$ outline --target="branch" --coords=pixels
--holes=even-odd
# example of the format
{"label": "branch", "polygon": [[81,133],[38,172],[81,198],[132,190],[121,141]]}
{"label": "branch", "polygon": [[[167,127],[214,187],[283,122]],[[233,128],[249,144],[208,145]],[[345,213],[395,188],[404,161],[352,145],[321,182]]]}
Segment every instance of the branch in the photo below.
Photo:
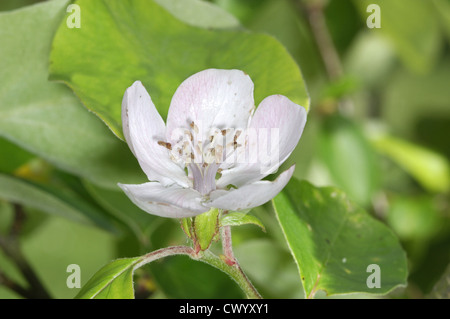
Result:
{"label": "branch", "polygon": [[14,204],[15,216],[13,224],[7,237],[0,236],[0,247],[4,252],[16,265],[29,284],[29,288],[25,289],[16,284],[3,274],[0,274],[1,278],[0,283],[12,289],[25,298],[46,299],[51,298],[49,294],[32,268],[22,253],[20,248],[19,239],[19,234],[25,218],[25,214],[22,206],[18,204]]}
{"label": "branch", "polygon": [[[339,55],[335,46],[327,25],[324,13],[325,0],[297,0],[298,5],[306,15],[311,27],[312,33],[316,43],[327,73],[328,77],[331,81],[336,81],[343,77],[344,73],[342,64]],[[338,108],[334,111],[339,111],[349,115],[353,113],[354,107],[353,102],[347,98],[341,98],[338,104]]]}
{"label": "branch", "polygon": [[231,266],[235,264],[237,262],[232,249],[231,230],[230,226],[222,226],[221,229],[222,247],[224,255],[225,261],[225,262]]}
{"label": "branch", "polygon": [[0,270],[0,285],[2,285],[8,288],[24,298],[30,298],[29,292],[20,285],[15,282],[7,276],[2,272]]}
{"label": "branch", "polygon": [[343,74],[343,70],[339,55],[336,49],[330,34],[323,11],[323,1],[312,1],[306,4],[305,4],[300,0],[300,5],[306,12],[312,32],[320,53],[330,80],[338,80]]}
{"label": "branch", "polygon": [[237,260],[234,255],[232,248],[231,230],[231,226],[222,226],[221,229],[222,245],[223,249],[224,257],[222,261],[228,266],[233,268],[239,273],[239,277],[246,282],[245,287],[247,289],[246,294],[248,295],[252,295],[252,298],[258,299],[262,299],[262,297],[253,285],[240,266]]}
{"label": "branch", "polygon": [[140,262],[135,265],[134,269],[140,268],[144,265],[161,258],[176,255],[186,255],[194,260],[203,262],[212,266],[228,274],[239,286],[244,292],[247,298],[252,299],[260,299],[262,298],[239,266],[237,262],[232,266],[229,265],[220,258],[209,251],[205,251],[197,253],[191,247],[185,246],[170,246],[172,247],[163,248],[147,254],[143,258]]}
{"label": "branch", "polygon": [[196,260],[204,262],[224,272],[230,276],[239,286],[243,290],[246,295],[247,299],[262,299],[262,297],[250,281],[241,268],[237,262],[232,266],[229,265],[220,258],[208,250],[204,251],[202,256]]}

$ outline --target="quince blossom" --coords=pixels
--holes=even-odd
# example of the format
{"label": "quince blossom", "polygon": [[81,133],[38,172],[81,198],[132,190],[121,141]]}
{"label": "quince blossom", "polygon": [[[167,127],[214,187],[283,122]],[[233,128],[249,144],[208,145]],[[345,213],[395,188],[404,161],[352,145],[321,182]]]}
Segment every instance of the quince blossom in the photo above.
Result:
{"label": "quince blossom", "polygon": [[277,170],[295,148],[303,132],[307,116],[305,108],[294,103],[281,94],[266,97],[255,111],[253,92],[254,86],[249,76],[240,70],[207,69],[191,76],[178,87],[171,101],[166,125],[141,82],[137,81],[125,91],[122,106],[122,120],[124,137],[150,182],[136,185],[118,184],[135,204],[148,213],[164,217],[177,218],[191,217],[208,211],[212,208],[236,211],[249,209],[264,204],[278,194],[286,185],[294,172],[295,164],[281,174],[275,181],[261,180]]}

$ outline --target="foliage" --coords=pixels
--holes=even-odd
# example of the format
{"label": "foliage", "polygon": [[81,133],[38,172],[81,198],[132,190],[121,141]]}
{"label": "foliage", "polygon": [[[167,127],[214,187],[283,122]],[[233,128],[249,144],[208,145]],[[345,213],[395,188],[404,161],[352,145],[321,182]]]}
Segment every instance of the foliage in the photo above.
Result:
{"label": "foliage", "polygon": [[[66,11],[70,1],[1,1],[0,6],[0,126],[0,298],[33,297],[34,292],[46,290],[53,298],[242,298],[242,281],[228,256],[218,257],[220,231],[231,227],[236,259],[264,298],[307,298],[346,294],[363,297],[441,298],[448,287],[448,266],[450,262],[450,152],[447,139],[450,133],[450,63],[450,6],[447,0],[325,0],[127,0],[78,0],[81,16],[81,28],[69,28],[67,22],[74,12]],[[269,94],[283,94],[309,110],[307,124],[299,144],[280,171],[296,162],[295,176],[273,202],[247,212],[222,212],[214,210],[196,219],[172,220],[148,215],[132,204],[116,183],[140,183],[146,180],[134,156],[123,141],[120,115],[123,92],[136,80],[142,80],[160,113],[165,117],[175,88],[189,75],[209,67],[243,69],[254,80],[256,105]],[[197,251],[182,251],[191,257],[175,256],[141,267],[149,252],[172,245],[186,245],[186,234],[198,244]],[[381,29],[367,28],[368,4],[378,4],[381,9]],[[81,265],[81,289],[67,287],[67,268],[71,264]],[[370,288],[366,281],[371,263],[381,268],[381,288]],[[34,266],[34,274],[24,271],[23,263]],[[6,289],[5,278],[16,285]]]}

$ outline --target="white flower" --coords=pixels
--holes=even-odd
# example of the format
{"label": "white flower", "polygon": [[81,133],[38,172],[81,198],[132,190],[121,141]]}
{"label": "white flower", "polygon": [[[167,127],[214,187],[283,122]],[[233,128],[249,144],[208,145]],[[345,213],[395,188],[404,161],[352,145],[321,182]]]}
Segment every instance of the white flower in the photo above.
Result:
{"label": "white flower", "polygon": [[[273,95],[264,99],[255,111],[253,95],[253,83],[248,75],[239,70],[208,69],[195,74],[184,81],[175,92],[171,102],[166,126],[141,82],[137,81],[125,92],[122,104],[122,119],[124,135],[129,146],[150,181],[139,185],[118,184],[135,204],[148,213],[164,217],[179,218],[194,216],[215,208],[226,210],[244,210],[259,206],[270,200],[284,188],[294,172],[294,165],[284,172],[274,181],[261,181],[261,179],[277,170],[293,151],[299,140],[306,122],[306,110],[282,95]],[[268,151],[255,150],[268,141]],[[268,132],[272,134],[272,138],[269,142]]]}

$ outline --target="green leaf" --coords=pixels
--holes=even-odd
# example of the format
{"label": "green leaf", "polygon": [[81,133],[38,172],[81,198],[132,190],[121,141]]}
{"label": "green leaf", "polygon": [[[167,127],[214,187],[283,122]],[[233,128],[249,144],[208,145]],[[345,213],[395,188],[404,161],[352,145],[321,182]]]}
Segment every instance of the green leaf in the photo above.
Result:
{"label": "green leaf", "polygon": [[[348,199],[342,191],[332,187],[317,188],[307,182],[291,179],[286,188],[273,201],[276,214],[292,254],[298,266],[306,296],[310,298],[319,290],[323,290],[329,295],[362,292],[366,293],[385,294],[400,285],[405,285],[407,276],[407,263],[405,254],[393,232],[380,222],[374,219],[366,212]],[[366,282],[371,273],[366,270],[371,263],[379,266],[381,271],[380,288],[369,288]]]}
{"label": "green leaf", "polygon": [[154,227],[159,224],[159,218],[155,216],[143,211],[131,202],[127,196],[120,190],[112,190],[100,187],[88,182],[84,182],[84,185],[89,193],[98,203],[102,207],[109,212],[119,220],[129,227],[140,241],[145,244],[149,244],[149,234]]}
{"label": "green leaf", "polygon": [[0,234],[3,235],[7,234],[9,231],[14,219],[14,213],[12,205],[8,202],[0,201]]}
{"label": "green leaf", "polygon": [[450,299],[450,265],[448,265],[445,272],[439,280],[435,285],[430,293],[431,294],[428,294],[427,298],[434,299]]}
{"label": "green leaf", "polygon": [[267,96],[273,94],[283,94],[295,102],[308,108],[309,98],[299,69],[284,47],[272,37],[264,34],[255,34],[241,31],[207,30],[189,26],[176,19],[168,12],[152,1],[143,0],[121,1],[89,1],[82,0],[75,2],[82,8],[83,21],[80,29],[68,29],[64,21],[60,26],[54,39],[51,55],[50,75],[53,80],[63,81],[71,87],[87,108],[99,116],[117,136],[122,138],[121,119],[121,102],[125,91],[135,80],[141,80],[149,92],[160,113],[165,117],[173,94],[182,81],[192,74],[207,68],[240,69],[249,74],[255,84],[255,101],[257,105]]}
{"label": "green leaf", "polygon": [[132,258],[118,259],[108,264],[98,271],[82,288],[76,298],[83,299],[97,299],[101,298],[108,299],[129,299],[134,298],[133,285],[133,274],[136,269],[144,265],[150,268],[154,275],[155,279],[169,298],[240,298],[242,294],[237,285],[224,273],[206,264],[196,262],[185,256],[174,256],[170,258],[165,258],[155,263],[147,263],[146,256]]}
{"label": "green leaf", "polygon": [[0,13],[0,41],[2,45],[0,52],[0,78],[4,80],[0,89],[0,136],[41,157],[62,170],[68,171],[78,176],[82,176],[97,184],[116,189],[118,181],[125,183],[136,183],[144,180],[144,176],[132,154],[125,143],[118,141],[96,117],[85,110],[70,90],[62,84],[48,82],[48,58],[50,51],[52,37],[63,16],[68,1],[50,1],[8,13]]}
{"label": "green leaf", "polygon": [[20,148],[14,144],[0,137],[0,148],[1,152],[0,159],[0,172],[11,173],[18,168],[33,158],[33,155]]}
{"label": "green leaf", "polygon": [[134,299],[133,279],[134,267],[140,261],[142,257],[137,257],[133,258],[126,258],[113,261],[102,268],[85,284],[75,298],[80,299]]}
{"label": "green leaf", "polygon": [[195,244],[199,244],[199,247],[202,251],[208,249],[219,230],[219,220],[218,222],[219,214],[219,210],[213,207],[210,211],[197,215],[194,219],[193,223],[193,227],[195,234]]}
{"label": "green leaf", "polygon": [[435,5],[437,10],[436,10],[440,16],[443,26],[448,38],[450,39],[450,1],[446,0],[433,0],[434,5]]}
{"label": "green leaf", "polygon": [[393,160],[415,178],[423,187],[432,192],[446,192],[450,187],[450,165],[445,157],[428,149],[397,138],[386,135],[374,137],[373,143],[379,151]]}
{"label": "green leaf", "polygon": [[0,11],[4,11],[13,10],[17,9],[21,7],[30,5],[34,4],[40,0],[3,0],[0,4]]}
{"label": "green leaf", "polygon": [[225,10],[231,13],[241,21],[246,22],[254,17],[256,12],[260,13],[262,7],[269,2],[273,2],[268,0],[248,0],[244,1],[240,0],[211,0],[216,4]]}
{"label": "green leaf", "polygon": [[148,266],[154,276],[155,281],[164,293],[167,298],[182,299],[238,299],[242,298],[242,291],[228,275],[221,271],[205,263],[195,261],[185,256],[174,256],[169,258],[165,258],[153,263],[148,264]]}
{"label": "green leaf", "polygon": [[371,29],[370,32],[378,32],[390,40],[390,41],[403,61],[410,69],[419,73],[424,73],[431,70],[437,58],[442,43],[439,28],[438,20],[431,1],[415,0],[402,1],[382,0],[354,0],[355,5],[360,9],[361,16],[365,23],[371,12],[366,12],[369,4],[376,4],[380,6],[381,12],[381,29]]}
{"label": "green leaf", "polygon": [[[383,119],[392,132],[404,138],[409,138],[414,137],[418,140],[424,139],[425,144],[429,144],[445,153],[450,157],[450,152],[446,140],[442,138],[442,134],[450,134],[449,124],[450,120],[450,108],[448,102],[450,99],[450,90],[447,89],[450,81],[450,59],[443,59],[431,74],[423,75],[414,75],[407,71],[400,69],[390,75],[382,89],[383,90],[381,103]],[[435,131],[435,127],[440,127],[445,126],[444,132]],[[426,120],[429,125],[423,125]],[[439,143],[435,142],[439,139]]]}
{"label": "green leaf", "polygon": [[57,215],[78,222],[91,225],[95,225],[104,229],[111,231],[117,230],[114,226],[106,215],[100,210],[84,200],[69,190],[65,190],[47,185],[40,184],[8,175],[4,174],[0,174],[0,198],[8,201],[37,209],[47,213]]}
{"label": "green leaf", "polygon": [[[20,244],[22,253],[52,297],[56,299],[69,299],[74,297],[80,289],[70,289],[66,283],[71,273],[65,271],[70,264],[78,264],[81,269],[81,284],[87,283],[88,278],[109,261],[115,258],[116,250],[117,236],[98,228],[77,223],[58,216],[54,216],[32,209],[25,207],[26,216],[20,234]],[[28,285],[27,281],[17,269],[13,262],[0,252],[0,263],[1,271],[13,280],[24,287]],[[1,298],[20,297],[19,295],[6,295],[0,290]],[[0,224],[4,221],[3,216],[4,210],[0,210]],[[12,219],[15,213],[11,212]]]}
{"label": "green leaf", "polygon": [[168,11],[178,19],[188,24],[199,27],[220,29],[235,28],[239,27],[239,21],[232,15],[212,4],[201,0],[154,0],[157,3]]}
{"label": "green leaf", "polygon": [[[245,8],[247,16],[239,20],[244,21],[246,27],[255,32],[262,32],[273,36],[283,44],[292,56],[302,68],[302,72],[307,79],[316,77],[318,73],[323,72],[323,67],[317,47],[310,30],[307,18],[298,14],[298,10],[295,3],[289,0],[268,1],[258,0],[249,0],[245,1],[239,0],[230,1],[225,1],[232,4],[233,6]],[[235,15],[239,15],[239,11],[232,8],[226,8],[232,10]],[[218,4],[224,6],[221,2]]]}
{"label": "green leaf", "polygon": [[221,217],[220,222],[220,226],[238,226],[248,224],[253,224],[260,227],[265,232],[265,228],[261,221],[256,217],[255,216],[239,212],[231,212]]}
{"label": "green leaf", "polygon": [[386,38],[378,36],[376,33],[370,32],[361,32],[353,41],[345,56],[344,61],[345,69],[347,76],[351,76],[354,80],[358,82],[360,89],[364,88],[365,89],[374,87],[378,87],[385,84],[387,76],[391,76],[392,68],[397,65],[396,56],[394,51],[390,43]]}
{"label": "green leaf", "polygon": [[413,198],[397,196],[391,199],[389,205],[387,217],[387,222],[396,233],[402,240],[418,241],[422,244],[437,233],[442,227],[446,223],[445,219],[441,217],[435,199],[431,196],[416,196]]}
{"label": "green leaf", "polygon": [[325,121],[319,143],[321,159],[326,165],[334,182],[360,204],[368,204],[379,185],[379,171],[377,155],[371,144],[357,125],[348,119],[341,116],[330,116]]}
{"label": "green leaf", "polygon": [[188,237],[190,239],[194,239],[195,234],[193,228],[193,218],[189,217],[187,218],[182,218],[181,221],[181,227],[183,231]]}
{"label": "green leaf", "polygon": [[[72,264],[80,265],[81,272],[81,281],[82,285],[99,269],[105,264],[115,258],[116,254],[117,236],[101,229],[73,222],[67,219],[42,213],[35,210],[26,209],[27,219],[24,225],[28,231],[26,235],[21,233],[21,247],[26,258],[38,275],[45,287],[47,287],[53,298],[60,299],[73,298],[80,289],[71,289],[66,285],[71,273],[67,272],[67,267]],[[3,271],[3,264],[0,260],[1,265]]]}
{"label": "green leaf", "polygon": [[237,245],[234,249],[234,253],[242,268],[256,287],[265,298],[304,299],[304,292],[300,288],[302,284],[298,275],[298,271],[287,248],[284,244],[266,238],[256,239],[252,238]]}

